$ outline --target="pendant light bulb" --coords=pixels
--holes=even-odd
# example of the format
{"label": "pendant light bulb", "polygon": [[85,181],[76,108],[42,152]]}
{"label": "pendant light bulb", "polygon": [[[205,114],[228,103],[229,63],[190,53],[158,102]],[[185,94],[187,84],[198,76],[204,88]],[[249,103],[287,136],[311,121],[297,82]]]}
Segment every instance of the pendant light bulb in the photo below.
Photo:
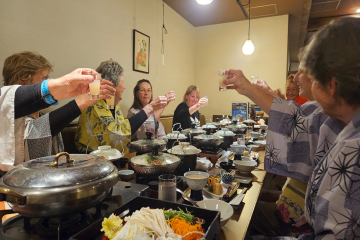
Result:
{"label": "pendant light bulb", "polygon": [[248,39],[243,46],[242,51],[245,55],[250,55],[254,52],[255,48],[254,45],[250,39]]}
{"label": "pendant light bulb", "polygon": [[196,0],[198,4],[202,5],[206,5],[210,4],[213,0]]}

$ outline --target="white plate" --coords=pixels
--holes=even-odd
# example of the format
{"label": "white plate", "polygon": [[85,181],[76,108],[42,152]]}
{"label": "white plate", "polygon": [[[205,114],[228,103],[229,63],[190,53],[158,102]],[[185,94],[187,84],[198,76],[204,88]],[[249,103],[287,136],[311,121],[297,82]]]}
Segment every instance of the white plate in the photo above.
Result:
{"label": "white plate", "polygon": [[261,145],[265,146],[266,144],[266,140],[259,140],[254,142],[255,144],[259,144],[261,147]]}

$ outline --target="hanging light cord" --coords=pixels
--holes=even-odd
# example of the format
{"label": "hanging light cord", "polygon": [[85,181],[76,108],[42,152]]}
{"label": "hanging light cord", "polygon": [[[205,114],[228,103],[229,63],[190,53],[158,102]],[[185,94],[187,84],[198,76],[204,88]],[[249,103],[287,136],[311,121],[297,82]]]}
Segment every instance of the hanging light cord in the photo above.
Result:
{"label": "hanging light cord", "polygon": [[162,34],[162,42],[161,53],[164,54],[164,37],[163,35],[168,33],[166,27],[165,29],[164,20],[164,0],[163,3],[163,19]]}
{"label": "hanging light cord", "polygon": [[250,5],[251,0],[249,0],[249,4],[248,2],[249,6],[249,21],[248,36],[248,40],[250,40],[250,23],[251,9],[251,3]]}

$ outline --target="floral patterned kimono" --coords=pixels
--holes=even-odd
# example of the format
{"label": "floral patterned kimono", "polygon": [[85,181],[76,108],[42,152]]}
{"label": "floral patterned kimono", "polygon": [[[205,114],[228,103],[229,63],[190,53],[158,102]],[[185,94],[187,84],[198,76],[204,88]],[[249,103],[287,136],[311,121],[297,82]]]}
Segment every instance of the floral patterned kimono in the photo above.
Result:
{"label": "floral patterned kimono", "polygon": [[[265,161],[265,170],[273,173],[290,177],[304,181],[308,181],[308,186],[306,191],[305,212],[306,220],[314,230],[312,234],[302,235],[298,239],[351,239],[360,238],[360,128],[360,114],[356,115],[351,122],[347,125],[337,119],[332,119],[324,115],[321,111],[321,107],[313,103],[307,103],[301,107],[293,102],[289,102],[275,97],[270,110]],[[307,114],[310,109],[313,114]]]}
{"label": "floral patterned kimono", "polygon": [[83,110],[80,116],[75,138],[75,145],[80,152],[86,152],[87,144],[89,147],[88,152],[95,150],[100,146],[105,145],[109,145],[113,148],[117,148],[120,152],[128,153],[129,151],[127,146],[130,141],[131,131],[130,123],[122,114],[118,105],[115,105],[115,119],[110,110],[107,108],[104,100],[98,100],[94,105]]}

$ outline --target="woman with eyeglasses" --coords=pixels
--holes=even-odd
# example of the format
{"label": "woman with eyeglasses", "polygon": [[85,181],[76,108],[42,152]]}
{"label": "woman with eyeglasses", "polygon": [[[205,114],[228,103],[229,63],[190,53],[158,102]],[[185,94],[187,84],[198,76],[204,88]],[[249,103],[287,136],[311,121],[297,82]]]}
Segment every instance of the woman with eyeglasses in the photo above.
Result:
{"label": "woman with eyeglasses", "polygon": [[[153,113],[165,107],[169,102],[165,96],[159,96],[153,101],[132,117],[125,119],[118,104],[123,98],[123,92],[125,88],[124,81],[124,70],[119,63],[111,59],[101,63],[99,67],[96,69],[103,79],[106,79],[112,82],[116,90],[114,99],[115,109],[108,109],[104,100],[98,100],[94,105],[83,110],[80,117],[75,137],[75,144],[79,152],[84,152],[98,149],[99,146],[108,145],[125,153],[129,153],[127,145],[130,141],[130,136],[135,133],[138,129]],[[120,140],[122,143],[118,144]]]}
{"label": "woman with eyeglasses", "polygon": [[[152,91],[152,86],[149,80],[143,79],[138,81],[133,91],[134,97],[134,101],[131,107],[128,112],[128,118],[129,118],[141,111],[147,105],[151,102],[153,98]],[[132,141],[135,141],[139,139],[145,139],[146,137],[145,132],[153,132],[153,138],[163,139],[166,134],[163,126],[159,119],[161,115],[165,108],[161,109],[153,112],[139,129],[131,137]],[[171,91],[166,94],[168,102],[175,99],[175,92]]]}

